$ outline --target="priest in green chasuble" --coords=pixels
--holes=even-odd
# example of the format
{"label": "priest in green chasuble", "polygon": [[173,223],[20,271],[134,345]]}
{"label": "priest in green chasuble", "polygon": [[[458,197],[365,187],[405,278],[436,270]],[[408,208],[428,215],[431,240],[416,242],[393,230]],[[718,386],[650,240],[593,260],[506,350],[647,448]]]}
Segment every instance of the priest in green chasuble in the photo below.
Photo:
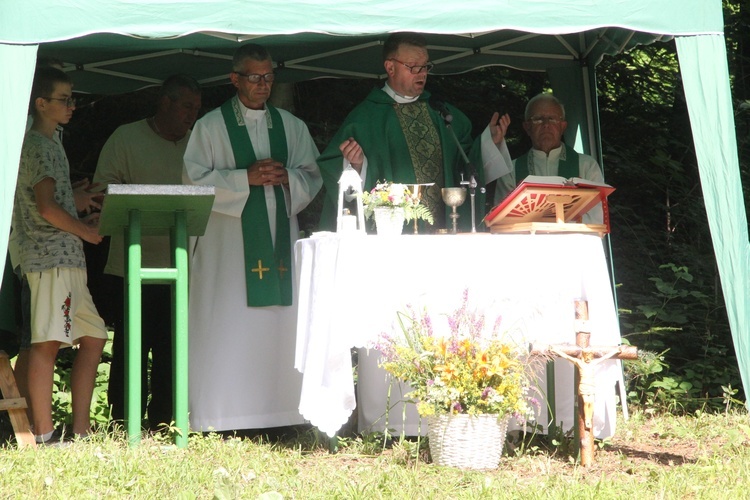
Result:
{"label": "priest in green chasuble", "polygon": [[[495,195],[495,205],[501,201],[528,175],[543,176],[560,176],[566,178],[577,177],[591,181],[604,182],[601,169],[595,159],[590,156],[576,152],[573,148],[562,142],[562,136],[567,127],[564,105],[550,93],[541,93],[530,99],[525,110],[523,126],[532,143],[532,148],[526,153],[512,161],[505,141],[501,139],[501,150],[506,166],[499,170],[487,173],[487,183],[497,179]],[[601,224],[603,220],[603,210],[600,203],[583,216],[583,223]],[[502,173],[511,170],[506,174]]]}
{"label": "priest in green chasuble", "polygon": [[189,404],[191,429],[198,431],[252,429],[289,426],[304,423],[298,408],[302,375],[294,369],[297,306],[294,302],[292,248],[299,232],[296,215],[309,204],[323,184],[315,161],[318,152],[305,124],[291,114],[267,103],[275,76],[271,56],[262,46],[247,43],[235,51],[230,76],[238,94],[196,122],[185,153],[184,174],[187,184],[214,185],[216,195],[205,234],[191,242],[189,316]]}
{"label": "priest in green chasuble", "polygon": [[[396,33],[389,36],[383,46],[383,62],[388,79],[383,88],[374,90],[348,116],[342,126],[318,160],[326,192],[320,227],[324,229],[335,229],[338,197],[338,182],[344,168],[352,168],[359,173],[365,190],[372,189],[379,180],[409,184],[435,183],[422,199],[433,213],[436,229],[450,226],[449,210],[442,201],[441,188],[459,186],[462,172],[465,180],[469,180],[465,162],[457,144],[446,124],[445,115],[452,115],[451,126],[475,170],[478,185],[483,187],[486,171],[508,173],[509,164],[505,162],[500,149],[510,118],[495,112],[488,126],[476,140],[472,140],[470,120],[455,107],[432,98],[425,88],[428,74],[432,66],[424,37],[414,33]],[[401,404],[394,404],[406,390],[388,387],[385,372],[377,366],[378,353],[360,348],[359,356],[357,394],[359,431],[383,431],[386,423],[397,434],[417,435],[420,419],[413,404],[406,404],[405,415]],[[469,231],[471,227],[471,207],[468,199],[459,210],[461,217],[457,220],[462,231]],[[477,225],[484,214],[484,198],[477,188],[476,195]],[[393,406],[385,418],[388,402]]]}
{"label": "priest in green chasuble", "polygon": [[[471,123],[465,115],[454,107],[435,99],[425,89],[428,74],[432,67],[424,37],[415,33],[394,33],[384,42],[383,61],[388,80],[383,88],[374,90],[351,112],[318,161],[326,190],[326,195],[320,225],[322,229],[335,229],[338,197],[338,181],[344,168],[353,168],[361,175],[364,190],[372,189],[379,180],[410,184],[434,183],[423,199],[435,218],[434,229],[446,227],[448,210],[442,201],[441,188],[459,186],[462,173],[468,182],[469,173],[457,144],[446,124],[445,115],[452,115],[451,126],[476,171],[478,185],[483,187],[485,172],[488,168],[508,173],[499,148],[510,120],[508,116],[495,113],[485,131],[474,141],[471,136]],[[470,202],[460,207],[459,225],[465,230],[471,229]],[[476,200],[478,219],[483,215],[484,199],[478,188]]]}

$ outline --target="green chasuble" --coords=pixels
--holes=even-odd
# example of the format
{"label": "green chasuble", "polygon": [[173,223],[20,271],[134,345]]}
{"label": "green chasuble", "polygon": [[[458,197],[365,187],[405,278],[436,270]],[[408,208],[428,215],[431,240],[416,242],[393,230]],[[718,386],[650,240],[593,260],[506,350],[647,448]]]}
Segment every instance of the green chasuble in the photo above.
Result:
{"label": "green chasuble", "polygon": [[[291,251],[290,228],[282,186],[274,186],[276,201],[276,239],[274,245],[268,220],[264,186],[250,186],[249,196],[241,216],[245,257],[245,269],[248,306],[292,305]],[[236,96],[222,104],[221,109],[232,147],[237,169],[248,169],[257,159],[239,105],[238,99]],[[266,115],[272,159],[285,164],[288,157],[286,138],[282,119],[278,111],[270,105],[266,104]]]}
{"label": "green chasuble", "polygon": [[[438,112],[428,105],[429,92],[424,92],[416,103],[398,104],[381,89],[373,89],[364,101],[352,111],[318,160],[326,192],[320,224],[321,230],[335,230],[338,198],[338,182],[342,173],[343,161],[339,146],[345,140],[352,137],[360,144],[368,161],[364,190],[372,189],[378,180],[409,184],[428,182],[423,175],[436,175],[436,184],[445,187],[458,186],[465,166],[456,143]],[[432,123],[432,127],[424,127],[425,135],[421,136],[422,146],[432,144],[438,149],[441,157],[436,172],[425,174],[425,168],[429,169],[423,158],[434,158],[433,153],[413,155],[403,128],[404,108],[416,123],[426,114]],[[477,172],[479,186],[484,185],[480,140],[471,141],[472,126],[467,117],[456,108],[448,105],[448,110],[453,116],[452,126],[464,150],[469,152],[469,157]],[[462,230],[467,231],[471,229],[471,207],[468,199],[459,209],[460,216],[458,223]],[[476,197],[477,219],[478,225],[485,211],[484,195],[477,188]],[[434,213],[436,220],[447,220],[448,211],[442,204],[441,217]],[[436,135],[431,134],[429,129],[434,129]],[[437,137],[439,144],[434,144]]]}
{"label": "green chasuble", "polygon": [[[558,163],[558,175],[566,179],[580,176],[579,163],[579,154],[572,148],[563,143],[562,145],[564,149],[561,153]],[[529,175],[534,175],[533,155],[532,156],[529,151],[515,160],[515,180],[517,185]]]}

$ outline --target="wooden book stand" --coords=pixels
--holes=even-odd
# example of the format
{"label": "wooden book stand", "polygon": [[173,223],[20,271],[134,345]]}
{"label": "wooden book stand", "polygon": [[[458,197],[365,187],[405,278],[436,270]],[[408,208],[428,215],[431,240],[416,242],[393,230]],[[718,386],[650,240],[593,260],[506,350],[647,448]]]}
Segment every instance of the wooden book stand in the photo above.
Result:
{"label": "wooden book stand", "polygon": [[[610,231],[607,197],[615,189],[611,186],[577,178],[567,180],[560,177],[529,176],[517,186],[515,190],[485,216],[484,221],[491,233],[596,233],[602,236]],[[604,219],[603,224],[586,224],[581,222],[582,216],[599,203],[602,204]]]}

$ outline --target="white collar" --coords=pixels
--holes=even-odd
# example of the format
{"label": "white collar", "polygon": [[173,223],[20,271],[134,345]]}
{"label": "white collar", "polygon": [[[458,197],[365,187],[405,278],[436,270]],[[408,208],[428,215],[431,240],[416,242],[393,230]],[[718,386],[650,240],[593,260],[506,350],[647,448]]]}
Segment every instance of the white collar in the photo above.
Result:
{"label": "white collar", "polygon": [[[267,112],[267,108],[264,102],[264,108],[258,110],[252,109],[245,106],[239,98],[239,96],[235,96],[236,98],[236,102],[238,106],[238,111],[236,108],[235,112],[239,111],[242,117],[250,121],[259,121],[265,116]],[[238,116],[238,122],[240,119]]]}
{"label": "white collar", "polygon": [[382,90],[392,98],[399,104],[411,103],[416,102],[419,98],[419,96],[414,97],[404,96],[397,93],[386,83]]}
{"label": "white collar", "polygon": [[532,148],[532,151],[535,156],[538,156],[551,159],[560,158],[561,160],[565,160],[564,146],[561,142],[561,145],[554,149],[550,150],[549,154],[547,154],[543,151]]}

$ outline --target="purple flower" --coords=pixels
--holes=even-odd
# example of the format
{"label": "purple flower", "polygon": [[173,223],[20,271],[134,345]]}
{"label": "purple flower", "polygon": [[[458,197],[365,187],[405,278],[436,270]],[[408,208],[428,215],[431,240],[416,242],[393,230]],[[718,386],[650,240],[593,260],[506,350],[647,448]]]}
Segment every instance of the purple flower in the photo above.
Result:
{"label": "purple flower", "polygon": [[460,403],[456,401],[456,402],[453,403],[452,408],[454,412],[460,413],[464,410],[463,409]]}
{"label": "purple flower", "polygon": [[422,323],[426,330],[428,336],[432,337],[433,335],[433,329],[431,317],[428,315],[424,315],[422,319]]}

